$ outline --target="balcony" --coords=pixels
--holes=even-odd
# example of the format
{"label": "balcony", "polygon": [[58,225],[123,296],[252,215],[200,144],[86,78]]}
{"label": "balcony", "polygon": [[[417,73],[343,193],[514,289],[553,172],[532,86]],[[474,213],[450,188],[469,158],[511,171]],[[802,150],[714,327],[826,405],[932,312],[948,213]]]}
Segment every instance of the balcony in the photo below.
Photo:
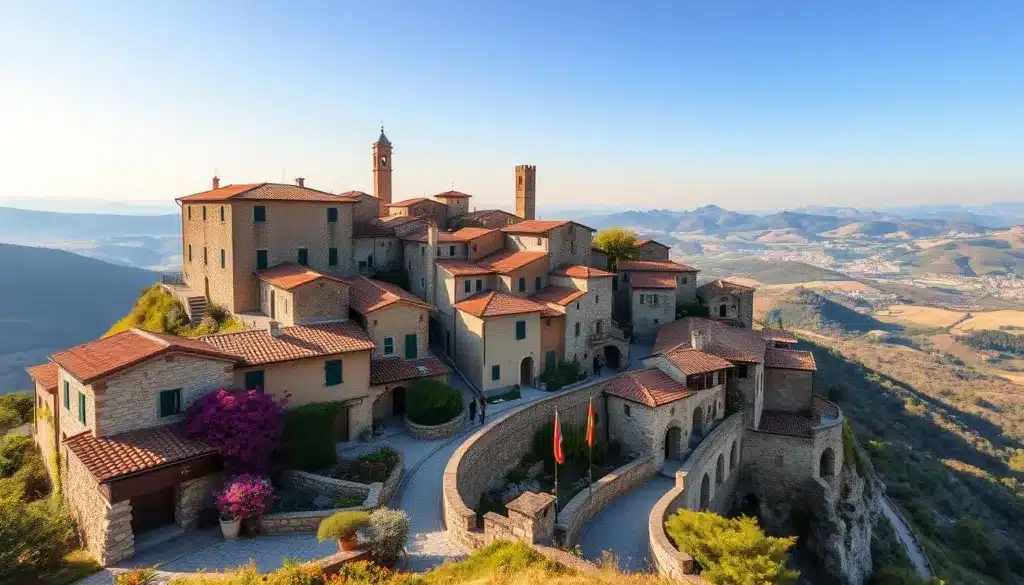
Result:
{"label": "balcony", "polygon": [[590,333],[588,337],[588,342],[592,345],[600,345],[613,340],[629,343],[629,339],[625,331],[613,322],[611,326],[603,325],[600,331]]}

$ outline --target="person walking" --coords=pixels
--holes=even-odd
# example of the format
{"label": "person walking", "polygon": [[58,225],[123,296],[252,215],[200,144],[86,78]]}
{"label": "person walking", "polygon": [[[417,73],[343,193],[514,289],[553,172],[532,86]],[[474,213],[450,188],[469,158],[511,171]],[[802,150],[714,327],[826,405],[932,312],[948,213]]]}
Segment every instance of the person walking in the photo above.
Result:
{"label": "person walking", "polygon": [[471,426],[475,424],[477,405],[477,400],[475,397],[470,400],[469,407],[469,422]]}
{"label": "person walking", "polygon": [[480,423],[482,427],[485,422],[486,402],[485,398],[481,396],[480,401]]}

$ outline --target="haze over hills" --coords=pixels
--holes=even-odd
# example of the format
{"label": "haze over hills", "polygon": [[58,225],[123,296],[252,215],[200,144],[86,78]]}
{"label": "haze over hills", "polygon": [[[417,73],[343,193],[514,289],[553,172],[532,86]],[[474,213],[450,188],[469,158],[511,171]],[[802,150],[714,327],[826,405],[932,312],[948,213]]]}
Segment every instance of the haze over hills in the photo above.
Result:
{"label": "haze over hills", "polygon": [[1024,227],[1017,227],[1010,230],[978,238],[953,240],[896,257],[901,261],[914,267],[913,273],[934,272],[972,276],[1024,274]]}

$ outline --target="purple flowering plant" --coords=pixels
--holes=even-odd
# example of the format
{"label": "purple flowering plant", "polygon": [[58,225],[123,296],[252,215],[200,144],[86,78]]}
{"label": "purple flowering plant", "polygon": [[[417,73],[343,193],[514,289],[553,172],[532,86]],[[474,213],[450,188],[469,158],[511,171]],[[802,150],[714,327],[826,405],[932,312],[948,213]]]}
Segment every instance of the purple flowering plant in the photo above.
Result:
{"label": "purple flowering plant", "polygon": [[226,468],[240,472],[266,473],[270,470],[273,456],[279,446],[283,429],[283,411],[288,398],[275,399],[273,395],[256,390],[221,389],[204,395],[188,408],[184,428],[186,436],[202,440],[214,447],[221,456]]}
{"label": "purple flowering plant", "polygon": [[242,519],[254,517],[261,515],[272,500],[273,488],[269,479],[265,477],[247,473],[243,473],[234,476],[221,488],[214,492],[216,507],[222,519],[229,520]]}

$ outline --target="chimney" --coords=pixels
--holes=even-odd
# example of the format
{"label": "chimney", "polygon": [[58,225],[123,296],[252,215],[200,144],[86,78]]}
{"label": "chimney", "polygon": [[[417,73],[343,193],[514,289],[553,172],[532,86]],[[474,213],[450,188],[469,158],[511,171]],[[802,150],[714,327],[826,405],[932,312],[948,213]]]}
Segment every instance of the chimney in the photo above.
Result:
{"label": "chimney", "polygon": [[301,188],[304,187],[304,182],[305,178],[303,177],[299,177],[295,179],[295,181],[296,185]]}
{"label": "chimney", "polygon": [[270,335],[275,338],[281,337],[282,331],[279,322],[275,320],[269,320],[266,327]]}
{"label": "chimney", "polygon": [[691,347],[696,350],[701,351],[703,348],[703,335],[696,331],[691,331],[690,336]]}
{"label": "chimney", "polygon": [[212,190],[216,190],[220,188],[220,181],[219,177],[215,176],[212,179]]}

